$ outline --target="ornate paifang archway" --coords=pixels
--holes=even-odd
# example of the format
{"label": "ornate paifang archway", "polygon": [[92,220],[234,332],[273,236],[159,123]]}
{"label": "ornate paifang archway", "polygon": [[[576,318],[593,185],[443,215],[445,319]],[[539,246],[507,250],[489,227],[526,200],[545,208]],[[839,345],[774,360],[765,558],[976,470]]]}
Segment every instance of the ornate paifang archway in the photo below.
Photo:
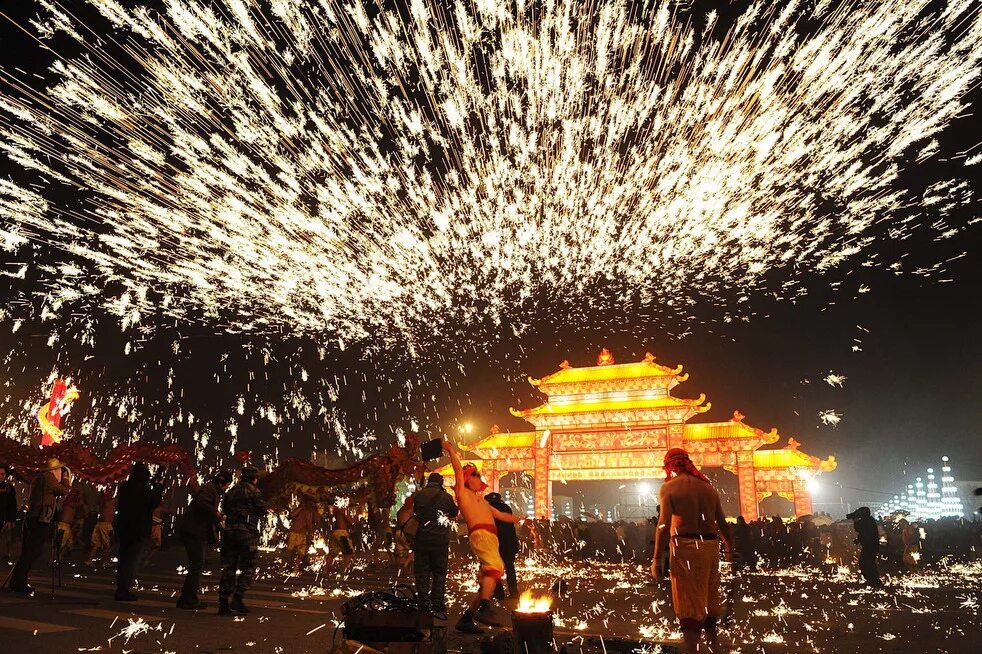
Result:
{"label": "ornate paifang archway", "polygon": [[815,475],[836,469],[834,456],[823,461],[799,451],[793,438],[781,449],[759,449],[781,439],[776,429],[766,432],[745,424],[737,410],[730,421],[714,423],[688,423],[691,418],[710,409],[703,394],[694,399],[676,398],[670,391],[689,378],[680,365],[674,368],[658,365],[650,353],[640,362],[617,365],[609,351],[602,350],[596,366],[574,368],[564,361],[557,372],[529,382],[548,397],[545,403],[534,408],[510,411],[533,425],[534,431],[500,434],[495,427],[490,435],[462,449],[470,452],[495,490],[501,476],[513,471],[533,474],[536,518],[551,518],[552,481],[663,479],[662,462],[666,449],[684,446],[697,466],[722,467],[737,475],[742,515],[749,520],[758,518],[757,494],[776,492],[791,498],[798,516],[811,513],[811,500],[805,485]]}

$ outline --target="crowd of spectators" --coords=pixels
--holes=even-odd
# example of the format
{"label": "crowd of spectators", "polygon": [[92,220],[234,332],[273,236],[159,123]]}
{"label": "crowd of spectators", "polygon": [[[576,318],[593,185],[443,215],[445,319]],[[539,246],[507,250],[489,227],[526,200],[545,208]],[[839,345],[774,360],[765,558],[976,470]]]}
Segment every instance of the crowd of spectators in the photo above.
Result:
{"label": "crowd of spectators", "polygon": [[[748,522],[739,519],[733,529],[737,569],[751,570],[781,568],[798,565],[817,566],[848,565],[856,560],[858,549],[852,520],[835,520],[825,513],[792,520],[770,517]],[[532,554],[564,560],[650,565],[658,516],[646,520],[607,522],[591,519],[573,519],[563,516],[554,521],[532,520],[517,529],[520,546],[519,560]],[[901,516],[878,520],[881,568],[908,569],[940,561],[982,558],[982,521],[951,518],[929,521],[909,521]],[[70,509],[58,517],[62,548],[61,560],[110,561],[118,549],[118,533],[100,534],[99,523],[111,524],[116,499],[91,485],[79,482],[66,503]],[[356,559],[394,550],[392,525],[386,525],[380,533],[371,528],[366,517],[355,514],[350,518],[350,540]],[[4,492],[3,532],[0,541],[0,559],[17,560],[24,514],[23,503],[23,488],[20,493]],[[154,517],[154,536],[148,555],[157,549],[180,545],[175,525],[187,498],[169,494]],[[326,548],[331,534],[331,518],[328,511],[318,511],[308,542]],[[267,531],[265,545],[277,550],[290,531],[274,517],[273,528]],[[455,548],[460,555],[469,556],[465,527],[460,523]],[[105,538],[105,550],[94,547]],[[12,491],[9,478],[3,485]],[[303,563],[308,565],[312,557],[304,557]]]}
{"label": "crowd of spectators", "polygon": [[[853,522],[849,520],[834,520],[826,513],[788,521],[776,516],[747,522],[740,518],[733,526],[737,569],[759,570],[803,565],[816,567],[848,565],[856,560],[859,548]],[[520,556],[536,553],[568,560],[647,565],[651,562],[657,517],[641,521],[608,522],[561,517],[554,521],[535,520],[519,529]],[[881,543],[880,557],[887,570],[892,565],[899,569],[935,563],[946,557],[950,560],[966,560],[982,558],[982,521],[957,518],[921,521],[909,521],[901,516],[877,520]],[[465,529],[458,532],[458,552],[467,553]]]}

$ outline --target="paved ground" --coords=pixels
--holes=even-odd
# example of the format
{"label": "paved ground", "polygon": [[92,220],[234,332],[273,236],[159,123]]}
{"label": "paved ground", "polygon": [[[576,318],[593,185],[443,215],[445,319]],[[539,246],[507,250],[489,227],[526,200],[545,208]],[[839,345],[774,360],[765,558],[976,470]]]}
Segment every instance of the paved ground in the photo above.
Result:
{"label": "paved ground", "polygon": [[[140,574],[141,601],[131,604],[112,601],[112,570],[65,565],[62,587],[51,596],[50,577],[37,576],[32,580],[40,590],[35,598],[0,593],[0,640],[3,650],[27,654],[34,652],[219,652],[298,653],[330,651],[341,602],[364,591],[386,589],[398,578],[395,570],[382,561],[359,565],[348,575],[307,573],[299,579],[284,576],[275,560],[269,557],[248,599],[255,611],[247,617],[227,618],[214,615],[216,575],[205,576],[205,596],[212,606],[206,613],[185,612],[174,608],[175,595],[182,581],[176,557],[161,556],[159,563]],[[918,575],[889,579],[887,591],[866,591],[845,570],[828,578],[798,570],[771,572],[727,581],[725,588],[734,605],[732,624],[723,634],[734,653],[823,652],[918,652],[975,653],[982,638],[978,609],[982,596],[982,563],[934,569]],[[667,587],[649,584],[642,569],[624,565],[576,564],[565,566],[530,566],[521,571],[525,587],[545,591],[561,579],[568,583],[568,595],[555,605],[557,641],[575,643],[573,650],[618,652],[618,642],[678,642]],[[450,587],[452,625],[472,584],[472,569],[460,558],[454,563]],[[480,638],[456,636],[450,629],[446,645],[451,652],[480,652]]]}

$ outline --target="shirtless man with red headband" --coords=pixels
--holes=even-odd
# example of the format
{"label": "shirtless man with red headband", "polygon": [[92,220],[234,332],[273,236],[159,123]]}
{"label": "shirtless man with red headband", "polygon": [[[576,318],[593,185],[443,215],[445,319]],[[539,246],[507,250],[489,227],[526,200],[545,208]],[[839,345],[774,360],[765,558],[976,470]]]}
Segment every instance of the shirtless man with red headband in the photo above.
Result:
{"label": "shirtless man with red headband", "polygon": [[478,574],[479,590],[471,605],[456,626],[457,631],[475,634],[483,633],[483,629],[476,624],[474,619],[490,626],[502,626],[501,622],[495,620],[491,607],[491,598],[498,581],[504,573],[504,562],[499,552],[495,518],[504,522],[521,523],[524,519],[517,515],[502,512],[494,508],[484,499],[483,494],[487,487],[475,466],[471,464],[462,467],[458,454],[451,443],[444,441],[443,448],[450,456],[456,480],[454,488],[460,512],[468,526],[470,548],[480,562],[480,569]]}
{"label": "shirtless man with red headband", "polygon": [[665,454],[664,465],[667,479],[661,489],[661,511],[655,538],[655,546],[651,572],[656,579],[662,579],[661,554],[667,544],[671,554],[670,569],[673,603],[688,653],[699,652],[700,631],[705,630],[710,652],[715,651],[717,640],[717,621],[721,617],[719,561],[721,538],[729,561],[731,557],[732,542],[718,494],[709,481],[695,466],[686,451],[680,448],[672,448]]}

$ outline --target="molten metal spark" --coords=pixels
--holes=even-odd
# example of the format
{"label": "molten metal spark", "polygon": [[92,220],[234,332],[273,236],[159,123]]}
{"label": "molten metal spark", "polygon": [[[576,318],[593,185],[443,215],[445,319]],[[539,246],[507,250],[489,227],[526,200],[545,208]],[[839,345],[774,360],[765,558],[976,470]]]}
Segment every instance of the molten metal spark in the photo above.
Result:
{"label": "molten metal spark", "polygon": [[[90,300],[133,326],[149,314],[213,321],[241,331],[287,330],[406,343],[487,321],[496,326],[539,293],[609,304],[634,296],[644,306],[687,306],[702,297],[728,307],[735,288],[763,290],[766,272],[780,270],[778,295],[791,296],[800,270],[825,271],[857,256],[869,263],[874,224],[887,225],[894,241],[923,225],[949,235],[964,227],[944,220],[951,206],[967,201],[968,185],[944,180],[922,195],[906,192],[896,181],[904,168],[935,155],[937,134],[966,109],[962,99],[982,72],[982,18],[976,1],[885,0],[869,3],[754,2],[719,39],[715,13],[699,31],[659,0],[638,9],[626,2],[471,3],[413,0],[400,12],[373,1],[165,0],[163,13],[113,0],[87,0],[106,25],[85,25],[56,0],[37,0],[42,16],[24,28],[45,44],[71,40],[82,55],[57,57],[51,68],[54,85],[44,89],[11,66],[0,69],[0,149],[27,181],[0,181],[0,247],[8,251],[30,241],[48,242],[73,263],[47,275],[52,307]],[[53,200],[55,187],[81,190],[88,198],[69,205]],[[626,295],[589,293],[596,282],[616,283]],[[913,206],[917,220],[902,217]]]}

